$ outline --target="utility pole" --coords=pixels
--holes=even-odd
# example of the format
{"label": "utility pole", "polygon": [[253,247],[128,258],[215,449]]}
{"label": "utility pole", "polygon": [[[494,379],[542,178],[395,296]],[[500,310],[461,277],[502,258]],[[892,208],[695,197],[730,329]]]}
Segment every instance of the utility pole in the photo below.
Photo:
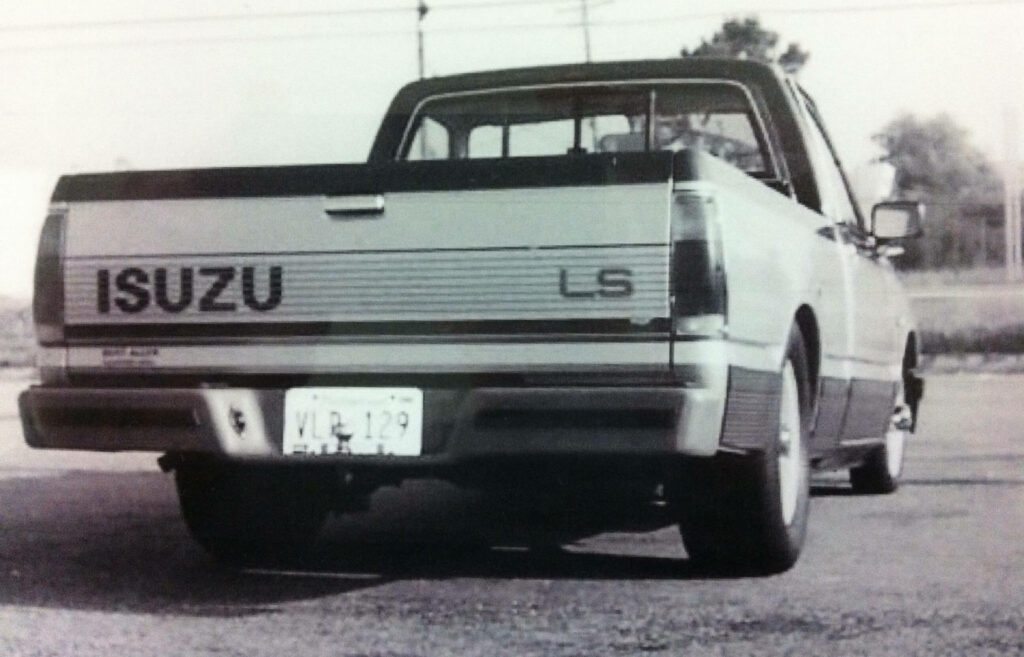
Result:
{"label": "utility pole", "polygon": [[[429,10],[424,0],[418,0],[417,11],[417,35],[418,57],[418,71],[420,80],[424,79],[425,75],[423,21]],[[428,159],[428,148],[427,123],[422,123],[419,128],[419,135],[418,139],[420,143],[420,159],[424,160]]]}
{"label": "utility pole", "polygon": [[591,62],[591,49],[590,32],[589,9],[589,0],[580,0],[581,18],[581,25],[583,30],[584,40],[585,60],[586,64]]}
{"label": "utility pole", "polygon": [[424,0],[419,0],[417,7],[418,18],[417,23],[418,62],[419,79],[425,78],[424,48],[423,21],[429,10]]}
{"label": "utility pole", "polygon": [[[581,26],[583,30],[585,62],[590,63],[592,58],[590,32],[589,9],[589,4],[590,0],[580,0],[581,22]],[[592,139],[591,147],[595,153],[597,150],[598,140],[596,118],[590,117],[588,122]]]}
{"label": "utility pole", "polygon": [[1004,184],[1004,228],[1006,277],[1008,281],[1018,282],[1024,277],[1024,269],[1022,265],[1021,174],[1020,166],[1018,116],[1016,109],[1008,107],[1004,114],[1004,142],[1006,150],[1005,155]]}

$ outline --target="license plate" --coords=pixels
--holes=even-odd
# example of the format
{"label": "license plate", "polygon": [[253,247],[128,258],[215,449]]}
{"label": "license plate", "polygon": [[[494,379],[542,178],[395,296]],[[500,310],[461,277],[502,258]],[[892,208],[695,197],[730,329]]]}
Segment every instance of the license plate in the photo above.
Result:
{"label": "license plate", "polygon": [[422,390],[414,388],[294,388],[286,391],[283,446],[285,455],[331,455],[335,454],[419,456],[422,449]]}

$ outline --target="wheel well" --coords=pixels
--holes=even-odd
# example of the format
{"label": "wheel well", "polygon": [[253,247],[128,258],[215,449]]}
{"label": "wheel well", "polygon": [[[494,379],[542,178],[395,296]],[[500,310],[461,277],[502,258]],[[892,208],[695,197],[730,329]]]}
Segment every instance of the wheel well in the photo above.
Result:
{"label": "wheel well", "polygon": [[904,373],[912,371],[918,366],[918,353],[919,355],[917,334],[913,332],[908,334],[903,359],[902,365]]}
{"label": "wheel well", "polygon": [[804,341],[808,364],[811,391],[816,397],[820,367],[820,336],[815,315],[809,306],[804,305],[797,310],[795,321],[801,332]]}
{"label": "wheel well", "polygon": [[918,339],[916,333],[912,332],[908,334],[902,364],[902,376],[904,387],[904,399],[909,406],[912,414],[910,432],[916,431],[919,414],[920,403],[924,393],[924,380],[917,374],[916,369],[918,365]]}

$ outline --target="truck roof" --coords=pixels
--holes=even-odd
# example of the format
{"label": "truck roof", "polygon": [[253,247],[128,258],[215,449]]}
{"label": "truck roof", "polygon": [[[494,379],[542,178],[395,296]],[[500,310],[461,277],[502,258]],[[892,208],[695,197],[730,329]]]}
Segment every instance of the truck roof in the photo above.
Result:
{"label": "truck roof", "polygon": [[756,61],[731,58],[705,57],[680,58],[653,60],[638,60],[541,66],[476,72],[429,78],[408,83],[398,93],[395,101],[408,99],[415,102],[424,97],[444,92],[461,91],[507,85],[516,86],[522,85],[643,79],[716,77],[765,82],[776,79],[782,72],[775,66]]}

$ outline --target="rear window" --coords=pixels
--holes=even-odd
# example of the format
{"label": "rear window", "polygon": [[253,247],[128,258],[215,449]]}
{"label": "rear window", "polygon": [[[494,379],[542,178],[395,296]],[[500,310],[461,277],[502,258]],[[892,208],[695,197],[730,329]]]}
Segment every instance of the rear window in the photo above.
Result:
{"label": "rear window", "polygon": [[400,160],[451,160],[545,156],[576,156],[599,153],[694,149],[709,153],[752,175],[771,177],[774,173],[759,119],[747,93],[737,85],[718,83],[682,83],[635,86],[609,85],[585,85],[486,91],[435,97],[422,103],[413,118],[400,154]]}

